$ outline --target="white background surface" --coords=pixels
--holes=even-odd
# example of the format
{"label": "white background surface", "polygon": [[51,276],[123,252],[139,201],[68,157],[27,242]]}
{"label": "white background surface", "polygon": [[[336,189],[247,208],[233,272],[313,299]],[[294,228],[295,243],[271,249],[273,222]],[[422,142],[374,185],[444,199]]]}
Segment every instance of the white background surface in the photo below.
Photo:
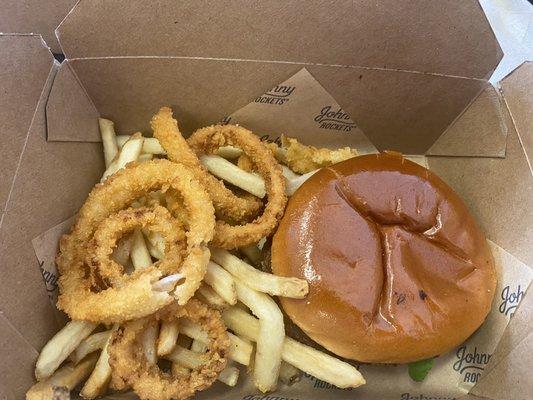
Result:
{"label": "white background surface", "polygon": [[498,66],[490,80],[493,84],[499,81],[526,60],[533,61],[533,6],[526,0],[479,0],[484,10],[504,53],[504,57]]}

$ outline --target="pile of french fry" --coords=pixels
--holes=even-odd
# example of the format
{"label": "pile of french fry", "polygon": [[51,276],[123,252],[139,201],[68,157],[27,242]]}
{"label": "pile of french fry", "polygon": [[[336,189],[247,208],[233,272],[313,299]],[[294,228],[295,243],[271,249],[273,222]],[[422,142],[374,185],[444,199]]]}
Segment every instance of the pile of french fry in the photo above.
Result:
{"label": "pile of french fry", "polygon": [[[301,299],[307,294],[307,282],[296,278],[281,277],[261,271],[249,263],[258,265],[262,259],[259,244],[239,249],[248,262],[225,250],[211,248],[211,257],[204,280],[196,295],[198,299],[220,311],[228,329],[230,338],[229,363],[217,379],[229,386],[236,386],[240,374],[239,363],[252,373],[255,386],[264,393],[276,389],[279,378],[284,384],[291,384],[299,380],[302,371],[340,388],[355,387],[364,384],[364,379],[354,366],[285,336],[283,314],[271,296],[280,296]],[[47,343],[38,357],[35,372],[38,382],[27,393],[27,400],[50,399],[81,386],[80,395],[87,399],[93,399],[107,392],[112,373],[107,350],[112,333],[118,326],[106,327],[85,321],[70,321]],[[156,364],[161,358],[170,361],[173,375],[186,374],[205,363],[207,335],[199,325],[183,319],[175,322],[163,322],[148,329],[142,338],[145,357],[149,363]],[[102,181],[131,162],[141,162],[166,155],[157,139],[144,137],[139,133],[128,136],[115,134],[112,121],[100,119],[106,169]],[[164,256],[164,238],[138,228],[129,236],[122,239],[114,253],[115,260],[131,270],[143,269]],[[264,197],[265,184],[260,176],[240,169],[231,161],[242,154],[242,150],[229,146],[219,148],[218,155],[204,156],[200,160],[212,174],[259,197]],[[311,174],[298,175],[284,167],[284,175],[287,180],[287,194],[291,195]],[[159,193],[152,193],[149,200],[162,203],[165,197]],[[164,279],[157,284],[165,284]]]}

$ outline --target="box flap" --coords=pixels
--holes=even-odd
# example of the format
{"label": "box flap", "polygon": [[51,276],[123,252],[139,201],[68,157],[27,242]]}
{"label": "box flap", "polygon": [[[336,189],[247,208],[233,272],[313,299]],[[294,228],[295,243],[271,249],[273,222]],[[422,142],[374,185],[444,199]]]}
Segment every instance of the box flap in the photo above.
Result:
{"label": "box flap", "polygon": [[[305,67],[344,109],[378,149],[394,149],[409,154],[423,154],[476,96],[490,84],[482,80],[365,68],[347,68],[335,66],[307,66],[295,63],[279,63],[218,60],[189,58],[106,58],[102,59],[77,59],[68,62],[100,114],[115,121],[118,132],[127,133],[140,129],[149,132],[148,122],[160,104],[171,104],[182,123],[181,129],[187,134],[202,126],[217,122]],[[49,119],[65,125],[59,134],[63,140],[80,140],[81,136],[94,141],[96,136],[91,129],[72,130],[61,109],[48,107]],[[82,97],[83,93],[75,88],[74,79],[70,78],[72,90]],[[56,104],[55,90],[49,104]],[[71,103],[58,98],[57,103]],[[85,127],[92,123],[87,119]]]}
{"label": "box flap", "polygon": [[505,100],[508,106],[522,145],[528,158],[531,167],[531,161],[533,157],[533,66],[533,62],[526,62],[501,81],[501,85]]}
{"label": "box flap", "polygon": [[507,137],[507,127],[505,123],[503,100],[496,88],[489,84],[472,103],[447,129],[430,148],[426,155],[484,156],[504,157]]}
{"label": "box flap", "polygon": [[76,141],[97,142],[101,141],[98,124],[98,113],[67,62],[63,62],[60,67],[55,79],[46,107],[48,133],[47,137],[49,141]]}
{"label": "box flap", "polygon": [[2,215],[11,189],[11,185],[27,136],[43,87],[54,63],[53,58],[40,36],[26,35],[0,35],[0,54],[7,55],[0,58],[0,77],[2,88],[2,94],[0,98],[0,116],[1,130],[4,140],[0,141],[2,178],[0,185],[0,208]]}
{"label": "box flap", "polygon": [[531,355],[533,348],[533,334],[531,330],[533,323],[533,295],[530,288],[522,301],[508,328],[502,337],[497,349],[490,362],[485,373],[477,385],[473,388],[472,393],[499,400],[527,399],[533,392],[533,381],[531,377]]}
{"label": "box flap", "polygon": [[54,53],[62,53],[55,34],[56,28],[74,5],[77,0],[55,0],[51,1],[31,0],[4,0],[2,3],[2,11],[0,14],[0,32],[23,33],[30,33],[41,34],[44,39]]}
{"label": "box flap", "polygon": [[[0,294],[1,317],[14,333],[4,336],[9,345],[0,347],[0,360],[10,360],[14,356],[13,351],[21,340],[34,349],[40,349],[58,328],[53,308],[50,304],[39,266],[32,247],[31,240],[50,227],[64,220],[75,213],[100,175],[103,165],[101,145],[94,143],[46,143],[45,107],[57,66],[48,50],[43,45],[39,36],[20,36],[12,37],[0,36],[0,45],[8,43],[11,53],[21,57],[13,59],[21,61],[17,69],[2,68],[2,78],[10,78],[16,85],[5,84],[3,94],[14,102],[11,114],[2,115],[1,123],[12,128],[4,130],[7,144],[11,138],[24,138],[24,142],[14,162],[7,157],[11,149],[5,149],[2,162],[13,162],[17,167],[10,178],[1,181],[3,185],[10,185],[0,228],[0,254],[3,284]],[[28,371],[26,377],[30,378],[36,352],[21,348],[20,355],[14,364],[5,364],[18,373]],[[18,387],[13,385],[9,374],[0,373],[0,390],[7,393],[7,398],[21,399],[30,379]],[[40,96],[35,99],[22,94],[33,93],[25,86],[38,87]],[[26,114],[16,113],[31,104],[30,100],[35,100],[33,110]],[[22,117],[27,118],[25,125],[20,122]],[[33,70],[39,64],[41,69]]]}
{"label": "box flap", "polygon": [[105,2],[98,0],[86,0],[80,2],[60,25],[57,34],[65,54],[70,58],[125,56],[178,56],[283,61],[303,63],[371,67],[414,71],[488,79],[501,58],[502,52],[477,0],[466,0],[459,2],[443,2],[419,0],[407,2],[391,0],[372,2],[362,0],[322,1],[245,1],[223,0],[215,2],[178,2],[171,0],[158,1],[157,5],[141,0]]}
{"label": "box flap", "polygon": [[475,215],[487,237],[502,247],[527,265],[533,266],[533,253],[531,249],[531,240],[533,233],[533,177],[530,171],[525,154],[521,145],[516,130],[505,107],[508,131],[506,158],[444,157],[428,157],[429,167],[452,187],[464,199],[472,213]]}

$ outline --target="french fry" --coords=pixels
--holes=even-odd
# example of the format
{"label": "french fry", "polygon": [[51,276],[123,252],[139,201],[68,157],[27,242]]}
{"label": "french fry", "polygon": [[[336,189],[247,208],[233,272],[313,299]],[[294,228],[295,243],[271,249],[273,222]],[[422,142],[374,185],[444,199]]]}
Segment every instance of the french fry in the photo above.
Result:
{"label": "french fry", "polygon": [[282,361],[280,368],[280,372],[279,377],[281,381],[285,384],[289,386],[301,380],[301,371],[292,365],[284,361]]}
{"label": "french fry", "polygon": [[193,351],[200,353],[205,353],[207,350],[208,349],[206,344],[200,340],[194,339],[191,345],[190,350]]}
{"label": "french fry", "polygon": [[221,146],[217,151],[217,155],[226,159],[235,159],[239,157],[243,154],[243,151],[239,148],[232,146],[227,145],[229,146]]}
{"label": "french fry", "polygon": [[143,346],[144,354],[149,365],[153,365],[157,364],[157,344],[159,329],[159,323],[155,323],[147,327],[142,338],[142,342]]}
{"label": "french fry", "polygon": [[151,256],[159,260],[164,258],[165,250],[165,240],[161,234],[157,232],[152,232],[148,230],[142,230],[145,238],[145,242],[148,248],[148,250]]}
{"label": "french fry", "polygon": [[254,315],[259,318],[259,329],[258,334],[255,338],[256,342],[256,349],[253,372],[254,384],[260,391],[264,392],[275,390],[277,383],[281,361],[281,354],[285,335],[283,315],[274,300],[268,296],[252,289],[239,281],[236,281],[236,286],[238,299],[248,306]]}
{"label": "french fry", "polygon": [[203,283],[202,283],[197,291],[195,295],[198,299],[216,309],[224,309],[230,305],[223,300],[211,287]]}
{"label": "french fry", "polygon": [[[165,155],[166,153],[162,147],[157,139],[152,137],[148,138],[144,137],[144,142],[142,148],[142,153],[157,155]],[[131,137],[130,135],[117,135],[117,143],[119,148],[122,148],[124,145]]]}
{"label": "french fry", "polygon": [[103,349],[113,330],[111,330],[95,333],[89,336],[82,341],[71,354],[70,357],[71,361],[75,364],[79,362],[89,354],[96,351]]}
{"label": "french fry", "polygon": [[[106,391],[111,378],[112,370],[109,361],[108,347],[112,336],[110,334],[102,350],[94,368],[94,369],[86,382],[80,392],[81,397],[88,399],[93,399],[101,395]],[[115,325],[112,330],[113,331],[117,330],[119,325]]]}
{"label": "french fry", "polygon": [[293,180],[298,178],[302,175],[297,174],[294,172],[288,167],[284,165],[281,165],[282,169],[283,176],[288,180]]}
{"label": "french fry", "polygon": [[179,332],[179,322],[174,320],[172,321],[168,321],[164,320],[161,323],[157,345],[157,356],[163,356],[170,353],[176,345]]}
{"label": "french fry", "polygon": [[115,158],[111,163],[104,173],[101,179],[101,182],[104,182],[108,177],[124,167],[129,163],[137,160],[141,152],[144,140],[140,133],[136,133],[126,142]]}
{"label": "french fry", "polygon": [[171,371],[173,375],[178,376],[189,375],[190,373],[190,369],[181,365],[181,364],[174,362],[172,362],[171,367]]}
{"label": "french fry", "polygon": [[225,301],[231,305],[236,304],[237,298],[234,280],[230,273],[220,266],[212,261],[209,261],[204,279],[205,282]]}
{"label": "french fry", "polygon": [[143,235],[141,229],[138,228],[134,230],[133,235],[131,251],[130,255],[133,265],[136,270],[140,269],[144,269],[152,265],[152,260],[148,249]]}
{"label": "french fry", "polygon": [[[76,365],[68,364],[58,370],[44,381],[38,382],[30,388],[26,394],[26,400],[50,400],[55,399],[60,400],[64,397],[54,397],[57,396],[63,396],[67,391],[67,394],[82,382],[85,378],[89,376],[95,365],[98,358],[97,354],[91,354]],[[65,399],[70,399],[70,395],[68,395]]]}
{"label": "french fry", "polygon": [[74,350],[80,343],[83,340],[96,328],[97,324],[92,322],[82,321],[70,321],[46,344],[39,355],[36,364],[35,375],[37,380],[40,381],[50,377],[59,366]]}
{"label": "french fry", "polygon": [[129,262],[131,250],[133,239],[131,234],[123,237],[119,240],[115,249],[113,253],[113,259],[122,266],[126,266]]}
{"label": "french fry", "polygon": [[[250,343],[243,340],[237,336],[229,332],[228,333],[230,341],[230,346],[228,354],[229,358],[243,365],[249,365],[252,352],[253,352],[253,347]],[[189,320],[185,319],[180,322],[180,332],[188,336],[193,339],[193,345],[195,340],[206,344],[209,338],[199,325],[192,322]]]}
{"label": "french fry", "polygon": [[98,119],[99,124],[100,132],[102,140],[105,164],[105,166],[107,169],[114,159],[118,152],[118,147],[116,135],[114,129],[114,124],[112,121],[102,118]]}
{"label": "french fry", "polygon": [[[282,352],[282,360],[319,379],[341,388],[356,387],[363,385],[365,381],[363,377],[357,369],[352,365],[296,341],[286,336],[284,342]],[[260,332],[260,323],[255,317],[236,307],[231,307],[222,313],[223,319],[228,328],[243,337],[253,340],[259,336]]]}
{"label": "french fry", "polygon": [[225,369],[221,371],[217,379],[228,386],[233,387],[237,384],[239,376],[239,369],[231,365],[227,365]]}
{"label": "french fry", "polygon": [[239,249],[248,259],[253,265],[258,266],[261,264],[262,258],[261,251],[257,245],[258,244],[251,244],[251,245],[243,247]]}
{"label": "french fry", "polygon": [[149,161],[153,159],[153,154],[149,153],[141,153],[136,161],[141,162]]}
{"label": "french fry", "polygon": [[[205,355],[203,354],[192,351],[180,346],[176,346],[173,352],[164,357],[172,362],[173,373],[189,373],[187,369],[198,369],[206,362]],[[216,379],[230,386],[234,386],[237,381],[239,373],[238,369],[232,366],[227,366],[219,375]],[[178,365],[175,368],[174,365]]]}
{"label": "french fry", "polygon": [[200,157],[201,163],[206,167],[209,172],[217,177],[242,189],[262,199],[266,194],[265,183],[263,178],[255,174],[244,171],[229,161],[217,155],[204,155]]}
{"label": "french fry", "polygon": [[287,180],[286,190],[286,195],[288,196],[292,196],[301,185],[318,171],[318,168],[317,170],[311,171],[305,174],[301,175],[294,179]]}
{"label": "french fry", "polygon": [[272,295],[295,298],[304,298],[308,292],[308,285],[307,281],[301,279],[290,277],[282,277],[260,271],[227,251],[221,249],[211,248],[211,258],[235,277],[254,290]]}

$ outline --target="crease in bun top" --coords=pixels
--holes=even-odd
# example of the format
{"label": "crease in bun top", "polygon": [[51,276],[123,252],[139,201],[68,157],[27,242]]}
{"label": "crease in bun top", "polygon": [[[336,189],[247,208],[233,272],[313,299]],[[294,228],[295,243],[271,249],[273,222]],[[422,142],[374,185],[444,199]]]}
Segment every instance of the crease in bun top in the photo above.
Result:
{"label": "crease in bun top", "polygon": [[393,152],[360,156],[320,170],[302,185],[292,197],[272,243],[272,267],[274,274],[304,278],[310,285],[309,295],[303,300],[280,298],[284,311],[309,337],[337,355],[363,362],[382,363],[407,363],[443,354],[463,342],[480,326],[489,312],[496,285],[494,262],[484,235],[461,199],[452,189],[433,173]]}

